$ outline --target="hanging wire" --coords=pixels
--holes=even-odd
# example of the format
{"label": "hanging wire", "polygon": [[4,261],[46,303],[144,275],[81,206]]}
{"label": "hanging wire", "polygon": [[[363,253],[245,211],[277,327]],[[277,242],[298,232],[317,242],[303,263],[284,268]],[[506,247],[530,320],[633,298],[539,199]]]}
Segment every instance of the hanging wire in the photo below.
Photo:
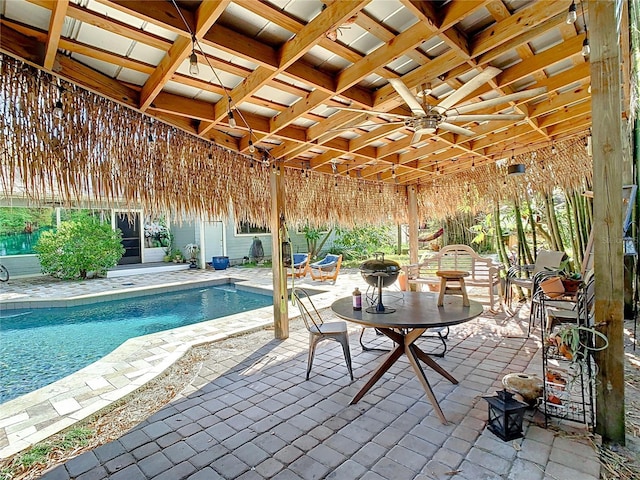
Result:
{"label": "hanging wire", "polygon": [[[216,70],[212,65],[208,57],[204,52],[198,38],[195,36],[195,32],[192,31],[189,25],[177,4],[175,0],[171,0],[171,2],[181,18],[185,27],[191,36],[195,44],[198,48],[210,69],[211,69],[216,79],[228,100],[229,104],[229,112],[231,112],[231,108],[233,101],[230,95],[230,91],[225,87]],[[250,140],[258,140],[254,135],[252,130],[242,113],[236,106],[235,111],[244,124],[249,130]]]}

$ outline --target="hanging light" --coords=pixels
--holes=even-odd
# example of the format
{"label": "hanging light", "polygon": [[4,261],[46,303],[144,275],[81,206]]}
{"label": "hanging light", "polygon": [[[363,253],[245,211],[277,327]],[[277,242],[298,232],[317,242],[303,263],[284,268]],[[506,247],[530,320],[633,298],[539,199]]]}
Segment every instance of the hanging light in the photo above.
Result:
{"label": "hanging light", "polygon": [[195,35],[193,35],[192,38],[192,53],[190,57],[190,62],[189,73],[193,76],[197,76],[199,75],[199,71],[198,60],[195,48],[196,42]]}
{"label": "hanging light", "polygon": [[551,153],[554,155],[558,154],[557,153],[557,150],[555,146],[556,145],[552,145],[551,149]]}
{"label": "hanging light", "polygon": [[566,21],[567,24],[574,24],[577,19],[577,9],[574,1],[572,1],[567,14]]}
{"label": "hanging light", "polygon": [[255,153],[255,147],[252,141],[253,140],[249,140],[248,145],[249,145],[248,149],[250,153]]}
{"label": "hanging light", "polygon": [[581,54],[582,52],[582,56],[587,57],[590,55],[590,48],[588,36],[588,30],[587,23],[585,17],[583,2],[581,2],[581,12],[585,28],[585,40],[584,38]]}
{"label": "hanging light", "polygon": [[228,121],[229,125],[231,128],[235,128],[237,125],[234,115],[232,110],[229,110],[228,113]]}
{"label": "hanging light", "polygon": [[526,168],[524,164],[513,164],[508,166],[508,175],[511,176],[519,176],[525,174]]}
{"label": "hanging light", "polygon": [[232,102],[231,97],[228,97],[228,120],[229,126],[234,129],[237,125],[237,123],[234,117],[234,115],[232,107]]}
{"label": "hanging light", "polygon": [[581,52],[582,56],[586,57],[590,55],[590,50],[589,39],[587,38],[585,38],[583,42],[582,50]]}
{"label": "hanging light", "polygon": [[63,104],[60,98],[55,103],[54,109],[53,110],[53,114],[54,118],[58,119],[62,119],[64,116]]}

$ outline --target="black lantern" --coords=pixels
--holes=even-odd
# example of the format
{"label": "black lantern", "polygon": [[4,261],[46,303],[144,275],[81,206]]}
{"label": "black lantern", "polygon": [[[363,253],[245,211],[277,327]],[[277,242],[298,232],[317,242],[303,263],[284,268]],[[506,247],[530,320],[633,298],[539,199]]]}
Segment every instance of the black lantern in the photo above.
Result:
{"label": "black lantern", "polygon": [[525,410],[527,405],[514,399],[513,394],[505,390],[497,392],[497,396],[484,397],[489,404],[488,409],[489,420],[488,421],[488,429],[504,441],[508,441],[523,437],[522,424]]}

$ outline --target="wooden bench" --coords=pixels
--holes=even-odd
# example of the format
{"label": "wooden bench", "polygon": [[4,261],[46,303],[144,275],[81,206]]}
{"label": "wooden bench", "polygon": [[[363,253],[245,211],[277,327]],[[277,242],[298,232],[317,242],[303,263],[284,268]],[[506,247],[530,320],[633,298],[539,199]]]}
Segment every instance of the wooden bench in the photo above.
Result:
{"label": "wooden bench", "polygon": [[495,312],[494,288],[498,285],[498,293],[500,302],[498,308],[502,308],[502,296],[500,286],[500,270],[505,269],[502,265],[489,258],[482,257],[470,247],[465,245],[449,245],[444,247],[432,256],[424,259],[419,263],[402,267],[406,277],[409,288],[413,285],[427,285],[432,287],[440,286],[441,280],[435,272],[445,270],[467,271],[470,275],[464,279],[467,287],[488,287],[490,302],[490,311]]}

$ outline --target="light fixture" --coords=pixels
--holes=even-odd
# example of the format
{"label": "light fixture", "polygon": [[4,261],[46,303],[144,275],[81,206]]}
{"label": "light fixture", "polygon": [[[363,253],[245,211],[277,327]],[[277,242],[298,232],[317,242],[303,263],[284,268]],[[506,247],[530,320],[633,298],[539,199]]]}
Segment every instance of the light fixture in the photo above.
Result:
{"label": "light fixture", "polygon": [[572,1],[567,14],[566,21],[567,24],[574,24],[577,19],[577,9],[574,1]]}
{"label": "light fixture", "polygon": [[64,115],[63,104],[60,98],[55,103],[54,109],[53,110],[53,114],[54,118],[58,119],[62,119]]}
{"label": "light fixture", "polygon": [[557,150],[555,146],[556,145],[552,145],[551,150],[552,155],[556,155],[557,154]]}
{"label": "light fixture", "polygon": [[228,97],[228,122],[230,127],[232,128],[236,128],[237,124],[236,120],[235,120],[233,111],[232,106],[232,101],[231,97]]}
{"label": "light fixture", "polygon": [[493,433],[504,441],[509,441],[523,437],[522,427],[524,415],[527,405],[514,399],[512,394],[505,389],[497,392],[497,396],[483,397],[488,402],[488,419],[487,428]]}
{"label": "light fixture", "polygon": [[590,50],[589,39],[585,37],[584,42],[583,40],[582,50],[581,52],[582,56],[586,57],[590,55]]}
{"label": "light fixture", "polygon": [[235,128],[237,125],[234,115],[232,110],[229,110],[228,113],[228,121],[229,125],[231,128]]}
{"label": "light fixture", "polygon": [[255,153],[255,147],[252,141],[253,140],[249,140],[248,145],[249,145],[248,149],[250,153]]}
{"label": "light fixture", "polygon": [[198,60],[195,48],[196,42],[195,35],[193,35],[192,38],[192,53],[190,57],[190,62],[189,73],[193,76],[197,76],[199,75],[199,71]]}
{"label": "light fixture", "polygon": [[58,119],[62,119],[64,116],[64,106],[62,102],[62,96],[64,89],[60,83],[59,78],[57,86],[59,92],[58,99],[55,103],[52,113],[54,118]]}
{"label": "light fixture", "polygon": [[475,160],[473,160],[472,163],[471,167],[471,171],[474,172],[475,170]]}
{"label": "light fixture", "polygon": [[513,164],[508,166],[508,175],[511,176],[519,176],[525,174],[526,168],[524,164]]}
{"label": "light fixture", "polygon": [[587,57],[590,55],[590,48],[588,34],[588,30],[587,23],[585,17],[583,2],[580,3],[581,7],[581,12],[585,29],[585,40],[584,38],[581,54],[582,52],[582,56]]}

